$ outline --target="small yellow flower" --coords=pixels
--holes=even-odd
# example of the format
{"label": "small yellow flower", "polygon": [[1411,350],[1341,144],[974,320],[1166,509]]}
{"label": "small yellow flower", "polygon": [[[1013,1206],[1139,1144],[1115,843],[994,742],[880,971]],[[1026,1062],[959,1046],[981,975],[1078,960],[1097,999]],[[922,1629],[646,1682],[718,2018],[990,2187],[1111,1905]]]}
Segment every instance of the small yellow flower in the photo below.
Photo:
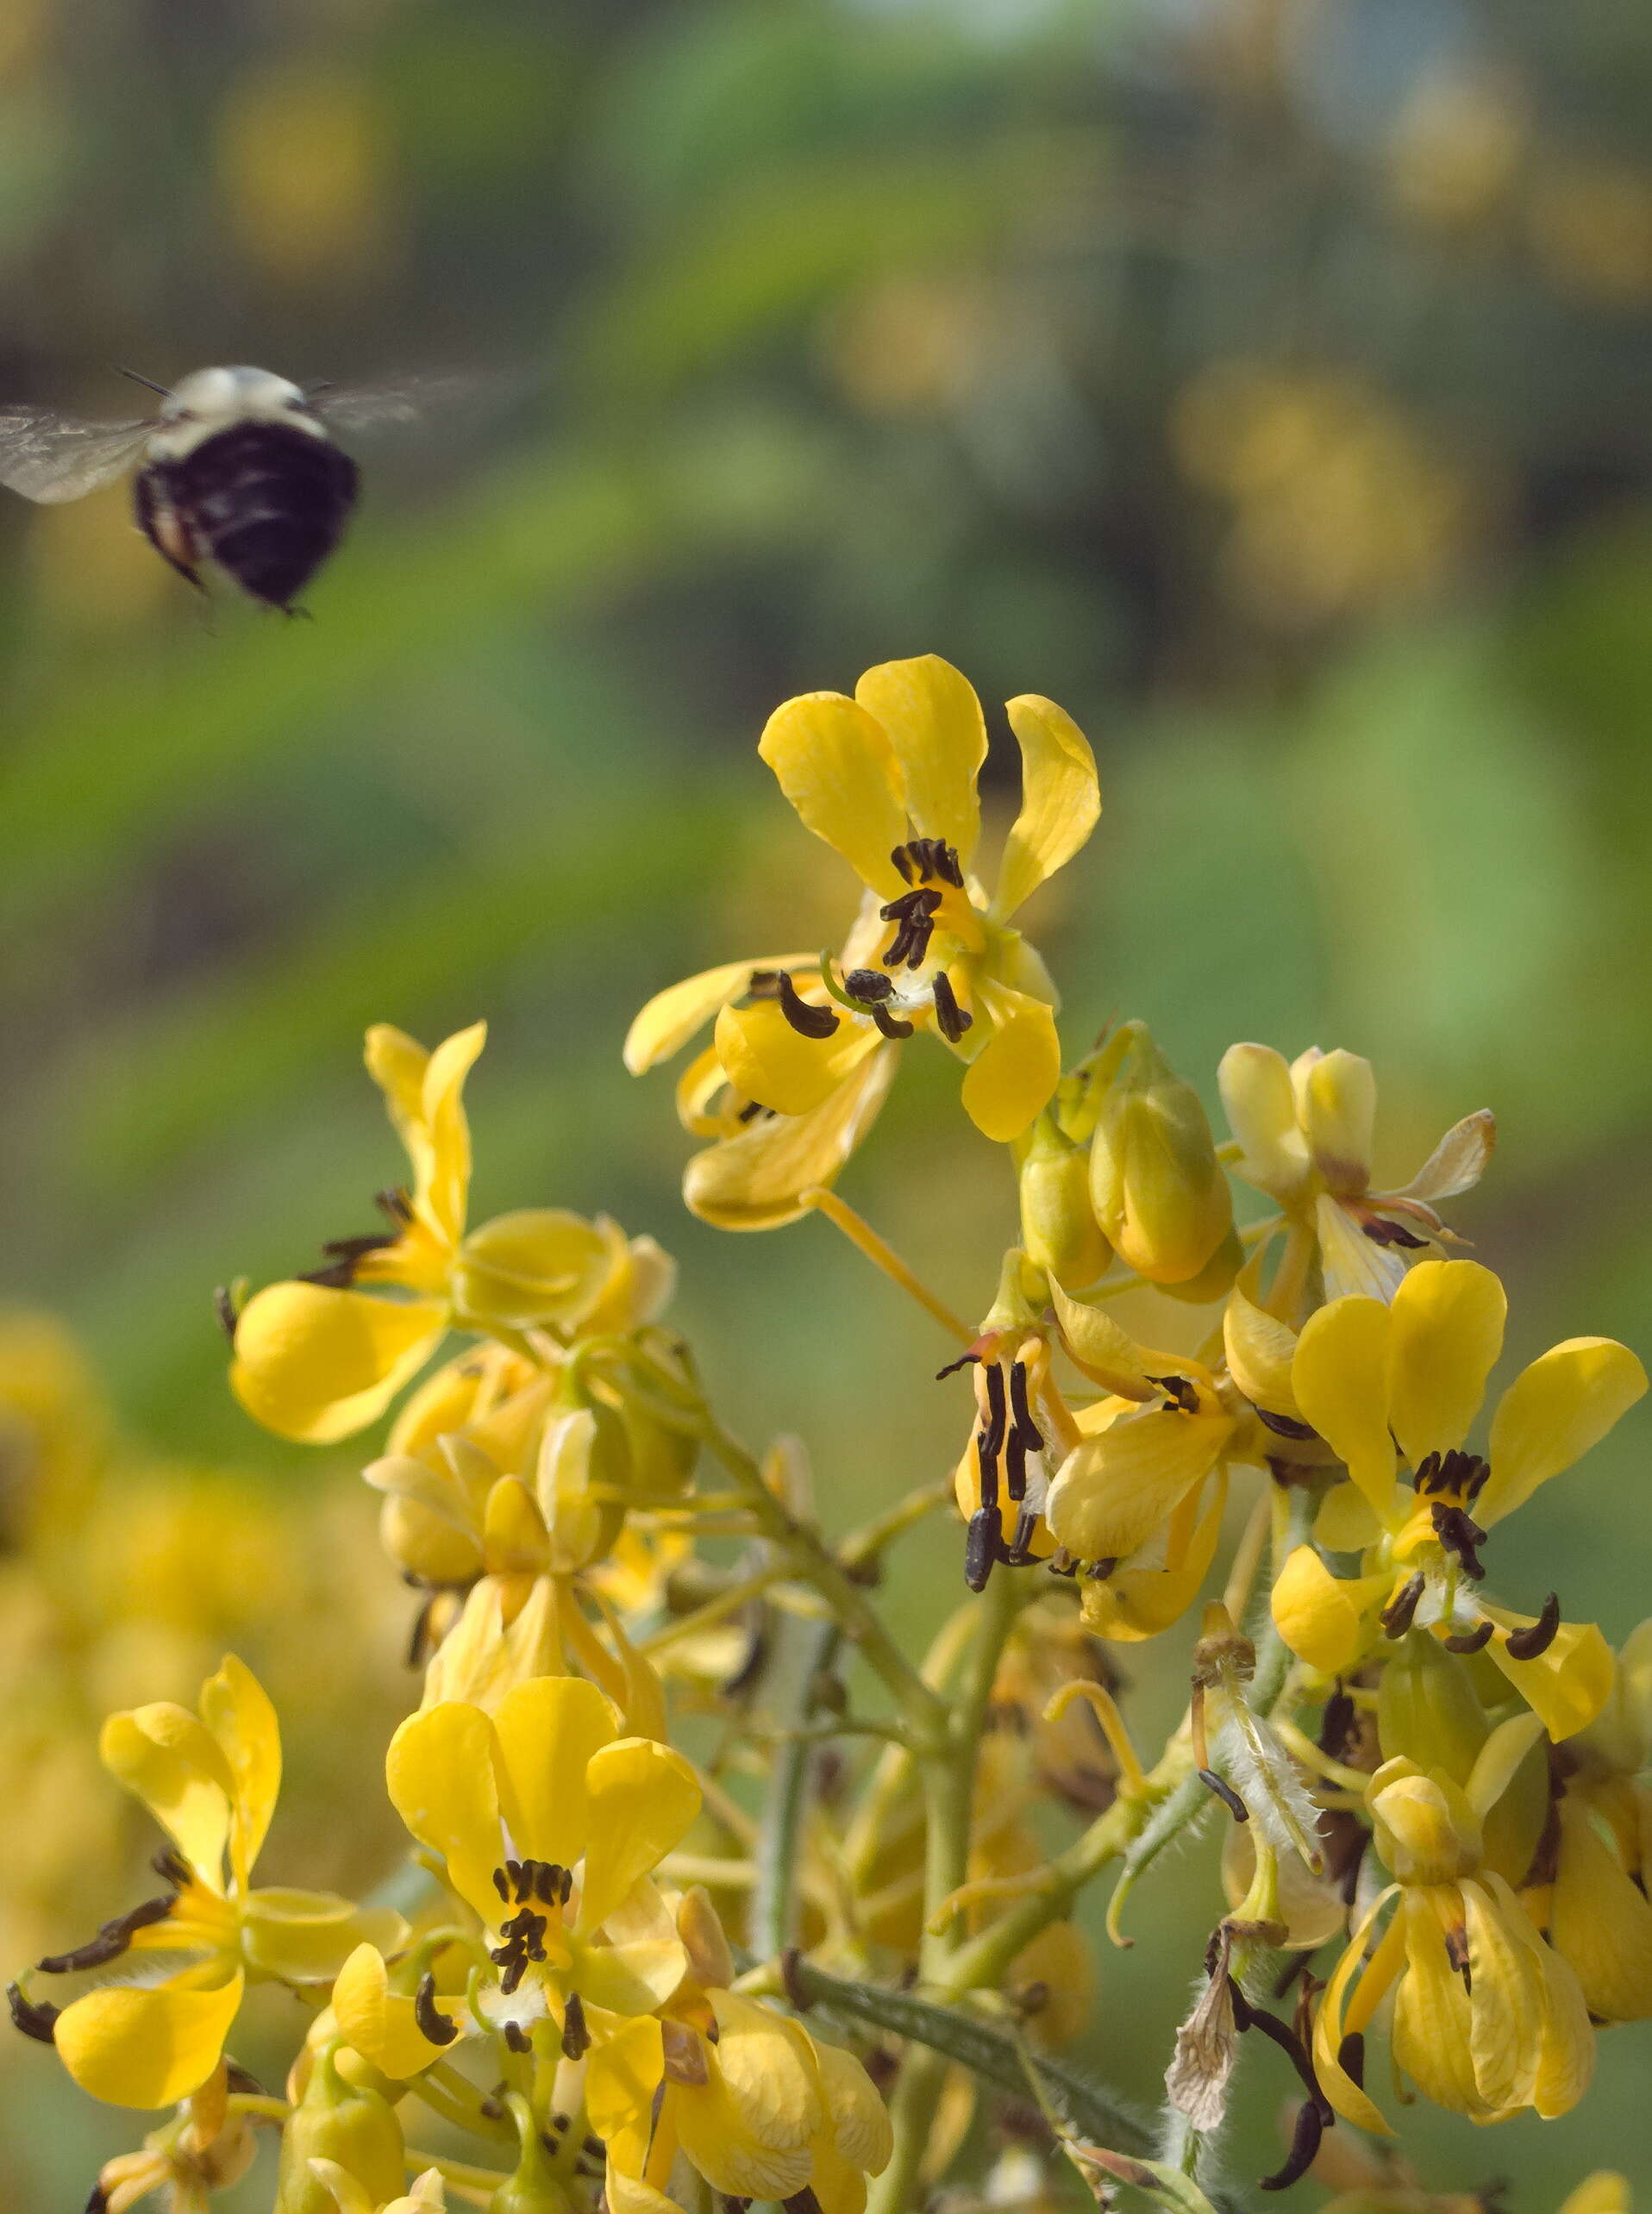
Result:
{"label": "small yellow flower", "polygon": [[110,1923],[87,1945],[40,1962],[41,1973],[73,1974],[128,1961],[129,1981],[109,1983],[72,2001],[54,2020],[54,2043],[70,2073],[90,2093],[114,2104],[155,2109],[195,2092],[216,2069],[248,1979],[325,1986],[354,1947],[366,1939],[391,1951],[405,1941],[406,1924],[391,1910],[364,1911],[334,1893],[250,1887],[250,1873],[268,1828],[278,1790],[281,1754],[276,1717],[265,1692],[233,1655],[202,1687],[198,1712],[163,1702],[110,1717],[100,1748],[107,1768],[146,1805],[173,1841],[157,1863],[171,1890]]}
{"label": "small yellow flower", "polygon": [[1280,1202],[1286,1220],[1317,1241],[1327,1301],[1355,1293],[1390,1298],[1413,1258],[1451,1239],[1434,1204],[1472,1189],[1479,1182],[1495,1143],[1495,1118],[1484,1109],[1453,1126],[1410,1184],[1389,1191],[1370,1190],[1376,1104],[1375,1078],[1369,1061],[1340,1048],[1327,1054],[1312,1048],[1289,1064],[1271,1048],[1246,1042],[1230,1047],[1219,1066],[1218,1082],[1230,1128],[1242,1151],[1236,1173]]}
{"label": "small yellow flower", "polygon": [[330,2192],[341,2214],[446,2214],[447,2201],[441,2173],[434,2167],[426,2170],[415,2180],[409,2193],[377,2204],[337,2161],[317,2157],[310,2162],[312,2176]]}
{"label": "small yellow flower", "polygon": [[232,2187],[252,2167],[257,2148],[253,2125],[244,2115],[229,2116],[227,2110],[225,2071],[221,2066],[197,2092],[181,2103],[175,2116],[146,2136],[141,2149],[105,2161],[88,2205],[98,2214],[124,2214],[152,2194],[166,2190],[168,2214],[203,2214],[211,2193]]}
{"label": "small yellow flower", "polygon": [[637,1073],[676,1053],[713,1016],[716,1038],[682,1079],[678,1102],[687,1128],[719,1141],[688,1164],[684,1194],[691,1210],[725,1228],[764,1229],[798,1218],[804,1190],[832,1182],[870,1125],[887,1090],[900,1042],[919,1029],[936,1030],[965,1064],[965,1109],[986,1135],[1007,1142],[1022,1135],[1052,1096],[1061,1073],[1054,991],[1042,962],[1012,923],[1024,900],[1083,847],[1100,812],[1098,785],[1089,745],[1063,710],[1034,695],[1011,701],[1006,710],[1023,754],[1023,807],[1005,841],[996,891],[990,897],[972,872],[980,827],[977,782],[986,750],[986,726],[975,691],[949,664],[929,655],[867,671],[852,698],[829,691],[789,700],[770,718],[759,748],[804,824],[848,861],[865,886],[860,916],[835,966],[810,954],[763,957],[710,970],[660,993],[640,1011],[626,1042],[626,1065]]}
{"label": "small yellow flower", "polygon": [[628,1241],[606,1217],[593,1223],[560,1209],[519,1210],[466,1232],[472,1144],[461,1095],[485,1038],[480,1023],[450,1037],[431,1053],[393,1027],[378,1024],[366,1034],[366,1061],[410,1157],[413,1186],[379,1195],[390,1230],[330,1242],[321,1269],[258,1292],[235,1320],[231,1387],[253,1417],[279,1435],[307,1442],[329,1442],[354,1434],[375,1419],[435,1353],[450,1329],[512,1333],[541,1329],[560,1337],[580,1327],[631,1327],[650,1317],[670,1294],[672,1265],[650,1240]]}
{"label": "small yellow flower", "polygon": [[[1396,1879],[1372,1904],[1326,1987],[1316,2019],[1313,2055],[1320,2085],[1339,2115],[1385,2136],[1392,2131],[1363,2086],[1365,2032],[1385,1995],[1394,1992],[1392,2037],[1395,2066],[1436,2104],[1483,2123],[1500,2121],[1527,2107],[1548,2119],[1570,2111],[1588,2086],[1595,2045],[1581,1992],[1571,1968],[1542,1940],[1507,1882],[1482,1866],[1481,1822],[1490,1792],[1463,1792],[1440,1771],[1429,1775],[1401,1758],[1389,1761],[1374,1776],[1367,1794],[1377,1850]],[[1374,1948],[1368,1942],[1385,1907],[1397,1899],[1396,1911]]]}
{"label": "small yellow flower", "polygon": [[575,1678],[541,1678],[514,1686],[491,1716],[476,1705],[452,1700],[415,1715],[398,1729],[386,1759],[390,1796],[413,1836],[445,1861],[450,1886],[483,1920],[494,1971],[472,2002],[480,2027],[578,2059],[590,2041],[586,2008],[624,2017],[647,2013],[670,1996],[682,1976],[685,1955],[675,1936],[654,1931],[604,1942],[604,1924],[633,1902],[660,1860],[679,1844],[700,1809],[700,1788],[683,1756],[652,1740],[622,1736],[615,1708],[592,1685]]}
{"label": "small yellow flower", "polygon": [[1623,1345],[1601,1337],[1566,1340],[1529,1365],[1502,1395],[1491,1423],[1487,1459],[1464,1448],[1502,1345],[1506,1301],[1499,1279],[1475,1262],[1424,1260],[1406,1273],[1389,1303],[1361,1296],[1345,1297],[1315,1312],[1303,1329],[1292,1364],[1291,1389],[1301,1416],[1347,1466],[1350,1482],[1332,1492],[1322,1509],[1317,1535],[1332,1550],[1363,1549],[1360,1573],[1339,1579],[1312,1545],[1299,1547],[1286,1560],[1273,1589],[1273,1617],[1292,1650],[1328,1674],[1345,1673],[1381,1638],[1427,1626],[1460,1651],[1484,1650],[1559,1741],[1584,1728],[1599,1711],[1612,1685],[1611,1657],[1597,1628],[1563,1623],[1554,1594],[1534,1618],[1482,1601],[1480,1548],[1492,1528],[1605,1435],[1648,1387],[1642,1363]]}
{"label": "small yellow flower", "polygon": [[811,2191],[822,2214],[861,2214],[867,2173],[880,2173],[892,2149],[887,2111],[860,2063],[845,2050],[815,2041],[801,2023],[730,1990],[734,1965],[710,1899],[697,1889],[680,1903],[677,1918],[689,1964],[689,1973],[660,2017],[634,2018],[592,2052],[585,2080],[587,2117],[608,2150],[608,2200],[617,2214],[665,2214],[677,2205],[665,2194],[679,2151],[715,2190],[733,2198],[790,2200]]}

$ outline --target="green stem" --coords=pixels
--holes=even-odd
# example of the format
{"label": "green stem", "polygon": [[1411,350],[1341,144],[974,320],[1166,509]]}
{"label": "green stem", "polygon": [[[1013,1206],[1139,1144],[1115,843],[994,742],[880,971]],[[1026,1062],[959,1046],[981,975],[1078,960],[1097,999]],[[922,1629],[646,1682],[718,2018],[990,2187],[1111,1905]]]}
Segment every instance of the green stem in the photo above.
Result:
{"label": "green stem", "polygon": [[793,1626],[796,1675],[789,1702],[797,1732],[780,1742],[773,1754],[755,1854],[756,1879],[751,1905],[751,1945],[760,1958],[776,1958],[794,1942],[796,1881],[800,1857],[800,1838],[811,1771],[811,1742],[805,1735],[819,1678],[831,1665],[842,1635],[837,1623],[829,1621]]}

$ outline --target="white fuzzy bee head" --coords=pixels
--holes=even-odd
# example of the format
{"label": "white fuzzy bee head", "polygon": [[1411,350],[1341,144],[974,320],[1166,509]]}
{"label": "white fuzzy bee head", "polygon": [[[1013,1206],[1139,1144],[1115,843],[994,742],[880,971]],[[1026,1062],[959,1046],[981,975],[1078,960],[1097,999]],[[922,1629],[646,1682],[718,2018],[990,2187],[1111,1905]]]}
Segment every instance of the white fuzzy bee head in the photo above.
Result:
{"label": "white fuzzy bee head", "polygon": [[151,459],[177,460],[219,432],[241,422],[281,422],[321,438],[326,435],[302,387],[287,379],[253,366],[206,367],[183,377],[167,395],[158,410],[159,425],[149,448]]}

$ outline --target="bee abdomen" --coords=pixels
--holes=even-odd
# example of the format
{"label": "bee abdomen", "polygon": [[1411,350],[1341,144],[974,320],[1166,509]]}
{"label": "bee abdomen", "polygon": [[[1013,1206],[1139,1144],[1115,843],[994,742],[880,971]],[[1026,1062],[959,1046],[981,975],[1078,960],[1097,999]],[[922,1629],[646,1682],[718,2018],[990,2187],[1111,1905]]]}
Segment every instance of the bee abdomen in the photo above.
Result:
{"label": "bee abdomen", "polygon": [[170,497],[214,559],[248,593],[285,610],[338,543],[356,497],[357,472],[354,462],[326,439],[282,423],[242,422],[207,439],[180,461],[166,466]]}

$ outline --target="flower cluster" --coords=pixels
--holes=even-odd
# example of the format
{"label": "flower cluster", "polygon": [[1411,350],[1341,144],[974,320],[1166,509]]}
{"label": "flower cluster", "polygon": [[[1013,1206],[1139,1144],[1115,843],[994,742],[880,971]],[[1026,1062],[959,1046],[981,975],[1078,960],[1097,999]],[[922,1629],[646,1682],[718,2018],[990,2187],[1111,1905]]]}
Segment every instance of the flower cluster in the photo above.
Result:
{"label": "flower cluster", "polygon": [[[275,1711],[247,1668],[227,1658],[191,1706],[162,1698],[109,1719],[102,1759],[162,1828],[159,1891],[16,1979],[12,2017],[94,2097],[162,2117],[100,2175],[91,2205],[119,2214],[152,2193],[195,2214],[248,2170],[260,2130],[280,2133],[274,2214],[699,2214],[761,2202],[804,2214],[907,2214],[994,2128],[1019,2133],[971,2205],[1051,2205],[1062,2163],[1098,2198],[1120,2182],[1198,2214],[1242,2054],[1283,2055],[1299,2100],[1273,2191],[1313,2174],[1358,2203],[1438,2205],[1395,2158],[1367,2049],[1385,2036],[1397,2086],[1478,2123],[1568,2112],[1585,2094],[1601,2028],[1652,2017],[1652,1623],[1612,1646],[1549,1594],[1509,1592],[1497,1529],[1608,1435],[1647,1390],[1640,1360],[1610,1337],[1569,1337],[1517,1373],[1480,1421],[1507,1323],[1505,1290],[1438,1211],[1474,1188],[1492,1154],[1491,1114],[1468,1114],[1403,1186],[1377,1183],[1375,1078],[1358,1055],[1236,1044],[1214,1073],[1229,1137],[1140,1019],[1064,1053],[1051,973],[1018,927],[1025,903],[1086,845],[1101,811],[1094,756],[1065,710],[1034,695],[1008,704],[1022,785],[990,891],[978,872],[987,719],[966,679],[931,656],[781,706],[759,749],[802,824],[849,863],[860,904],[839,948],[730,962],[660,992],[635,1018],[624,1055],[641,1072],[712,1031],[679,1084],[688,1206],[712,1224],[756,1231],[821,1211],[949,1335],[961,1438],[917,1486],[891,1479],[861,1529],[826,1536],[797,1441],[754,1456],[723,1423],[669,1315],[674,1268],[655,1241],[548,1206],[470,1224],[466,1081],[484,1044],[479,1024],[428,1051],[397,1029],[370,1030],[366,1059],[409,1158],[409,1181],[379,1194],[384,1230],[331,1240],[310,1273],[219,1297],[240,1403],[280,1438],[329,1447],[391,1417],[363,1473],[408,1600],[411,1686],[383,1771],[405,1843],[367,1898],[253,1883],[281,1778]],[[1021,1223],[963,1322],[835,1191],[920,1032],[960,1061],[964,1115],[1004,1163]],[[1097,1977],[1079,1901],[1113,1867],[1109,1933],[1164,1849],[1207,1816],[1223,1823],[1223,1894],[1186,1934],[1196,1998],[1168,2061],[1157,2136],[1048,2057],[1087,2026]],[[887,1550],[954,1510],[958,1604],[922,1655],[875,1596]],[[1183,1651],[1187,1708],[1155,1759],[1143,1759],[1117,1646]],[[261,1985],[303,2001],[306,2023],[278,2094],[253,2081],[247,1992]],[[1575,2194],[1578,2211],[1622,2203],[1604,2173]],[[1241,1535],[1212,1585],[1230,1511]]]}

